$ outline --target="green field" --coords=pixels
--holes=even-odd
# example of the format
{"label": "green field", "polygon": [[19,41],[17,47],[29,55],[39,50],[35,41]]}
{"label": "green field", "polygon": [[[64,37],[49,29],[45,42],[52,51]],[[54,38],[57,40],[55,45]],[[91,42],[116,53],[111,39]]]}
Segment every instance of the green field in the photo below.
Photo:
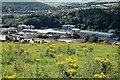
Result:
{"label": "green field", "polygon": [[87,43],[59,43],[61,42],[56,43],[52,43],[48,42],[48,43],[41,44],[33,43],[35,44],[31,44],[11,43],[2,43],[2,78],[118,78],[119,71],[118,58],[119,54],[118,53],[118,46],[114,45],[100,44],[91,43],[93,44]]}

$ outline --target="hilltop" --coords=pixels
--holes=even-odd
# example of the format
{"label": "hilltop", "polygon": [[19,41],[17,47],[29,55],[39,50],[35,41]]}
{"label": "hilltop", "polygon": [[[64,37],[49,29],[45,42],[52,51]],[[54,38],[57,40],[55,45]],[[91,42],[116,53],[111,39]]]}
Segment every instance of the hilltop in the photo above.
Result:
{"label": "hilltop", "polygon": [[[2,0],[3,3],[4,2],[46,2],[43,0]],[[0,0],[0,1],[1,1],[1,0]]]}

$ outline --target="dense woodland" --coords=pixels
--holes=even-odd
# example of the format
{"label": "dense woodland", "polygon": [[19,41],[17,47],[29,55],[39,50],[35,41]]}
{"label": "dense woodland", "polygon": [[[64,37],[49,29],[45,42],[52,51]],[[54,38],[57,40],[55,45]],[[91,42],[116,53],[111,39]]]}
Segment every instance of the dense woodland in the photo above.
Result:
{"label": "dense woodland", "polygon": [[7,26],[13,26],[17,27],[19,24],[34,25],[36,29],[37,28],[43,27],[56,28],[61,28],[61,26],[65,24],[76,25],[77,28],[84,29],[95,30],[99,30],[108,31],[110,29],[114,29],[119,30],[120,28],[120,16],[119,18],[120,14],[120,7],[115,7],[117,8],[109,9],[105,9],[107,10],[101,9],[91,9],[83,10],[73,11],[65,12],[55,13],[40,15],[42,14],[37,15],[31,14],[33,15],[19,17],[15,17],[11,15],[7,16],[3,16],[3,24]]}

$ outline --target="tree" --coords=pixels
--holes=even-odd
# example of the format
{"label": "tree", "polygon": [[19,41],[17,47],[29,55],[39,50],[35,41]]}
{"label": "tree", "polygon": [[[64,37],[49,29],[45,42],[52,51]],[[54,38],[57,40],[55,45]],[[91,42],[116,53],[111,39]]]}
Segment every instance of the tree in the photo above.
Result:
{"label": "tree", "polygon": [[90,38],[92,36],[88,35],[85,35],[85,41],[87,42]]}
{"label": "tree", "polygon": [[37,18],[29,18],[23,21],[25,22],[22,22],[26,25],[32,25],[36,27],[39,26],[39,19]]}
{"label": "tree", "polygon": [[97,42],[98,41],[98,37],[94,36],[93,36],[89,38],[88,42]]}
{"label": "tree", "polygon": [[74,36],[72,37],[76,39],[81,37],[76,33],[74,33],[73,35]]}

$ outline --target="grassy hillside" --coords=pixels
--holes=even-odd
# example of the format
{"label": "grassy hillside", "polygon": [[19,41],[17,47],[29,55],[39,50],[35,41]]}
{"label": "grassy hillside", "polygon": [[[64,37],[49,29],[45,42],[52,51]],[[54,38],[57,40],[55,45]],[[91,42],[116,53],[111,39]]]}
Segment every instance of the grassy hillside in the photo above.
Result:
{"label": "grassy hillside", "polygon": [[[99,0],[99,2],[116,2],[120,0],[118,0]],[[98,0],[96,0],[96,1],[97,1]]]}
{"label": "grassy hillside", "polygon": [[2,52],[2,77],[5,78],[118,78],[119,71],[118,70],[118,46],[112,45],[108,45],[102,44],[104,45],[98,44],[88,44],[82,43],[84,44],[74,43],[53,43],[47,42],[49,43],[39,44],[36,43],[32,44],[27,44],[13,43],[15,44],[9,43],[3,43]]}
{"label": "grassy hillside", "polygon": [[57,7],[61,5],[63,6],[64,4],[52,2],[42,2],[48,5],[53,7]]}
{"label": "grassy hillside", "polygon": [[53,8],[53,7],[50,6],[50,5],[40,2],[3,2],[2,4],[3,12],[7,12],[8,10],[15,11],[26,11],[39,10],[49,10]]}

